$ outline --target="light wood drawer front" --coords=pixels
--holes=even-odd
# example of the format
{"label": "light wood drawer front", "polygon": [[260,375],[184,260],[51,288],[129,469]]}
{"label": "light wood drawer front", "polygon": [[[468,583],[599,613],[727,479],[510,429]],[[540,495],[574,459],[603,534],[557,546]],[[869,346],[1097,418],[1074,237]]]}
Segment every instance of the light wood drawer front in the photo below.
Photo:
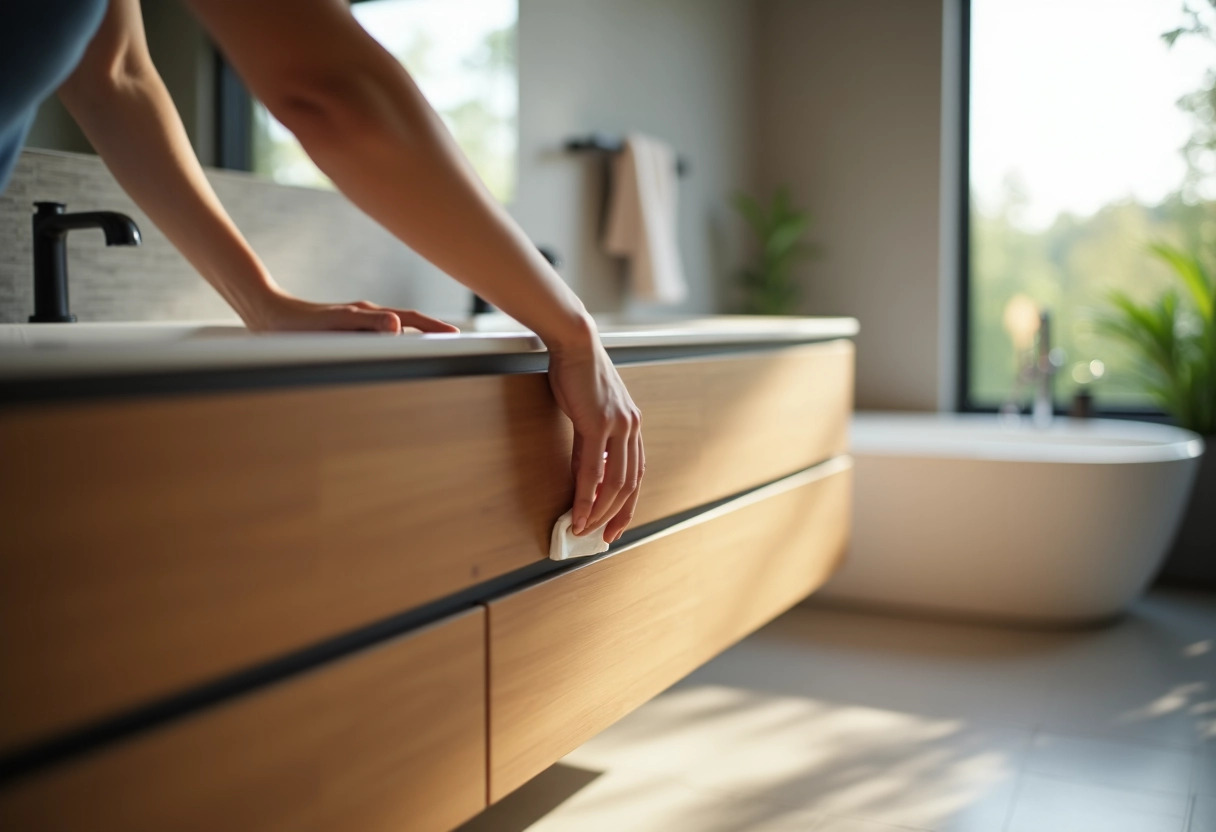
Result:
{"label": "light wood drawer front", "polygon": [[[6,538],[0,561],[0,737],[0,749],[29,742],[270,659],[542,560],[553,521],[571,504],[569,423],[555,406],[545,375],[534,373],[32,407],[0,410],[0,522]],[[636,523],[662,518],[796,471],[845,449],[852,376],[852,344],[830,342],[757,353],[625,366],[622,372],[644,413],[648,468]]]}
{"label": "light wood drawer front", "polygon": [[836,341],[764,353],[724,358],[623,367],[622,376],[641,411],[648,467],[634,523],[641,524],[667,517],[774,480],[848,451],[848,426],[853,400],[854,348],[851,342]]}
{"label": "light wood drawer front", "polygon": [[500,799],[589,738],[821,586],[835,568],[847,542],[851,494],[851,461],[841,458],[791,480],[793,488],[778,484],[733,508],[730,503],[706,521],[691,521],[675,532],[489,603],[490,801]]}
{"label": "light wood drawer front", "polygon": [[0,789],[0,828],[30,832],[45,830],[113,830],[117,832],[216,832],[220,830],[303,832],[398,832],[445,832],[481,810],[486,803],[485,688],[485,612],[479,608],[131,740]]}

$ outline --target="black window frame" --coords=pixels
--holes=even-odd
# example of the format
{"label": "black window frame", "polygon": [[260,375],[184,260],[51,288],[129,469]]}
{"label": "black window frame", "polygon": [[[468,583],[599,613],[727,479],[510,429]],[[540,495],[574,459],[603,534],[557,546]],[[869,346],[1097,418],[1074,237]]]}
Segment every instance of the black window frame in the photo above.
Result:
{"label": "black window frame", "polygon": [[[958,108],[959,174],[957,178],[958,190],[954,196],[957,201],[958,222],[956,293],[956,313],[957,353],[955,357],[955,411],[965,413],[997,413],[1000,405],[978,403],[971,397],[972,341],[973,328],[971,317],[972,285],[972,256],[973,250],[970,159],[971,61],[972,44],[971,35],[972,0],[960,0],[959,42],[952,47],[958,49],[961,60],[959,71]],[[1103,418],[1129,419],[1161,422],[1172,421],[1161,409],[1152,407],[1102,406],[1100,394],[1095,397],[1094,415]],[[1056,395],[1054,411],[1058,415],[1067,415],[1069,408]]]}
{"label": "black window frame", "polygon": [[[215,167],[236,171],[253,172],[253,99],[243,81],[228,62],[222,52],[215,48]],[[372,0],[347,0],[351,5]]]}

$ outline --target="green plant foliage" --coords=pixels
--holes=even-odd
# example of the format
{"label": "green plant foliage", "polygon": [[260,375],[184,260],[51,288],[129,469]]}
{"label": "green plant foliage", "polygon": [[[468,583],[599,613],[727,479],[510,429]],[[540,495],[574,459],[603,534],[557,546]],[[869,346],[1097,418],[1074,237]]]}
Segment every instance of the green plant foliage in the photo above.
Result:
{"label": "green plant foliage", "polygon": [[733,198],[734,207],[747,223],[758,241],[759,257],[757,262],[740,271],[740,280],[744,295],[744,311],[751,314],[790,315],[795,309],[800,295],[793,277],[793,269],[796,264],[817,252],[817,248],[803,239],[811,223],[810,214],[792,206],[788,189],[780,188],[766,207],[749,195],[738,193]]}
{"label": "green plant foliage", "polygon": [[1138,360],[1141,382],[1144,388],[1181,426],[1205,435],[1216,434],[1216,287],[1199,257],[1171,245],[1157,244],[1149,247],[1153,254],[1168,265],[1185,292],[1181,296],[1176,287],[1166,290],[1149,302],[1139,302],[1118,290],[1110,295],[1110,305],[1097,319],[1099,331],[1131,348]]}

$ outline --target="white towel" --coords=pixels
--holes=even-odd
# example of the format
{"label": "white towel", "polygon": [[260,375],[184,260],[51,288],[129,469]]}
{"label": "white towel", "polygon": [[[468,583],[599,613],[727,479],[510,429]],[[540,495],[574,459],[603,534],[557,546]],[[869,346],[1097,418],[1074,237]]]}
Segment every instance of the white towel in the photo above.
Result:
{"label": "white towel", "polygon": [[603,540],[603,531],[608,521],[599,527],[581,536],[576,536],[572,531],[572,511],[568,511],[560,517],[554,526],[551,537],[550,560],[563,560],[599,554],[608,550],[610,545]]}
{"label": "white towel", "polygon": [[629,258],[631,292],[640,300],[661,303],[677,303],[687,296],[687,288],[679,250],[677,226],[678,181],[677,156],[667,144],[649,137],[633,134],[625,140],[623,149],[614,158],[610,200],[603,244],[609,254]]}

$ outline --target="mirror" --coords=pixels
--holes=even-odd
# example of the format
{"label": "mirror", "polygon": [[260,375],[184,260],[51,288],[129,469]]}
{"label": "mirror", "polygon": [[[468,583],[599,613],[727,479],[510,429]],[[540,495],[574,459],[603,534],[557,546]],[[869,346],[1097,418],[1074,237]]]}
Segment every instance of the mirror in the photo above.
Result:
{"label": "mirror", "polygon": [[[440,115],[492,193],[502,201],[509,201],[515,192],[516,122],[518,104],[516,48],[517,0],[361,0],[352,4],[352,12],[364,28],[405,66]],[[262,105],[255,103],[252,130],[252,170],[284,184],[330,187],[328,182],[291,135]]]}
{"label": "mirror", "polygon": [[[518,131],[518,71],[516,55],[518,0],[353,0],[352,12],[363,27],[405,66],[440,115],[494,196],[509,203],[515,190]],[[251,171],[279,183],[325,188],[332,187],[289,132],[278,123],[261,104],[251,99],[183,5],[155,0],[142,5],[151,54],[177,106],[196,152],[203,164]],[[80,152],[92,152],[87,141],[55,98],[43,104],[25,146]]]}

